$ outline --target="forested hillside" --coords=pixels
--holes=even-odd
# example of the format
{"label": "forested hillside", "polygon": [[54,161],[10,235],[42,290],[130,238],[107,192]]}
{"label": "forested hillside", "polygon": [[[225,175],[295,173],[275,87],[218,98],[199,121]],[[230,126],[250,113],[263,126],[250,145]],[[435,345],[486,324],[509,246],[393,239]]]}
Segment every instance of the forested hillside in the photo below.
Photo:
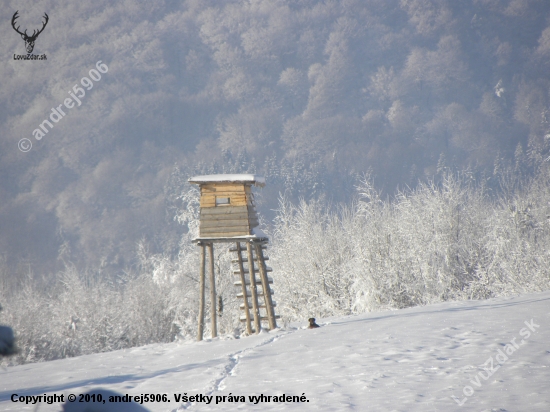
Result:
{"label": "forested hillside", "polygon": [[[194,335],[196,317],[198,248],[191,244],[197,220],[196,192],[186,183],[190,176],[211,173],[257,173],[266,177],[267,186],[256,195],[263,230],[270,233],[276,292],[284,320],[295,320],[305,311],[321,316],[416,305],[451,299],[481,298],[548,289],[550,122],[550,3],[545,0],[288,0],[88,1],[12,0],[0,10],[3,59],[0,63],[0,301],[4,307],[0,321],[14,326],[23,349],[17,361],[27,362],[108,350]],[[46,12],[50,20],[36,41],[34,53],[48,55],[46,60],[17,60],[13,56],[25,52],[24,42],[10,23],[17,10],[20,30],[40,28]],[[217,288],[227,305],[220,329],[229,334],[238,325],[233,286],[222,274]],[[78,86],[86,89],[78,103],[41,136],[36,131]],[[218,274],[228,270],[229,255],[221,252],[216,262]],[[17,150],[20,139],[30,139],[31,151]],[[99,81],[91,71],[103,67]]]}
{"label": "forested hillside", "polygon": [[[169,250],[175,254],[182,229],[171,220],[171,176],[176,163],[185,178],[195,173],[225,171],[257,171],[268,178],[261,211],[270,218],[280,190],[295,198],[326,195],[337,202],[348,200],[360,174],[371,169],[377,186],[392,196],[398,185],[402,188],[435,175],[441,158],[446,166],[492,173],[497,156],[503,158],[547,156],[550,43],[550,6],[545,0],[476,0],[455,2],[447,0],[283,1],[129,1],[59,2],[11,1],[0,10],[3,59],[0,68],[1,181],[0,244],[4,260],[20,271],[59,269],[58,256],[82,267],[125,268],[134,261],[136,239],[146,237],[156,251]],[[100,60],[110,68],[76,106],[38,142],[32,133],[68,95],[68,91]],[[50,15],[49,24],[37,39],[34,53],[46,53],[47,61],[13,61],[11,55],[24,52],[24,43],[8,22],[17,9],[22,27],[39,28],[44,11]],[[16,149],[20,138],[30,138],[34,148],[26,154]]]}

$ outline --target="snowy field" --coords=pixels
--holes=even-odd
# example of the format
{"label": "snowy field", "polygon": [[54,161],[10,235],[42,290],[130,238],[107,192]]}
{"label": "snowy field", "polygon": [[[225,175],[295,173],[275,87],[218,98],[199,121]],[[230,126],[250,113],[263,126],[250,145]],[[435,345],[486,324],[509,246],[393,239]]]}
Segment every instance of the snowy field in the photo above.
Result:
{"label": "snowy field", "polygon": [[[13,394],[20,396],[52,394],[80,394],[93,389],[103,388],[123,394],[167,394],[168,402],[143,404],[149,411],[212,410],[328,410],[402,411],[550,411],[550,291],[512,298],[446,303],[395,311],[317,320],[322,327],[318,329],[303,329],[306,323],[241,339],[223,338],[210,341],[151,345],[144,347],[43,363],[18,366],[0,370],[0,411],[61,411],[61,403],[29,405],[10,401]],[[306,402],[250,402],[248,396],[270,396],[288,395],[308,398]],[[211,403],[176,401],[175,396],[202,395],[211,396]],[[124,410],[115,404],[108,409],[106,404],[92,410]],[[247,402],[228,402],[230,395],[240,401],[244,398]]]}

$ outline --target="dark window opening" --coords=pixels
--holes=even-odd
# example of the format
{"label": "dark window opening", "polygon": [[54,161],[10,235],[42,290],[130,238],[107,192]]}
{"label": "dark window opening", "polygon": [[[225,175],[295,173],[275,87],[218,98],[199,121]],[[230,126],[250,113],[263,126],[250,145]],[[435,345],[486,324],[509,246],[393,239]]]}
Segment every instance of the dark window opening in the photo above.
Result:
{"label": "dark window opening", "polygon": [[230,205],[230,198],[228,197],[216,197],[216,206]]}

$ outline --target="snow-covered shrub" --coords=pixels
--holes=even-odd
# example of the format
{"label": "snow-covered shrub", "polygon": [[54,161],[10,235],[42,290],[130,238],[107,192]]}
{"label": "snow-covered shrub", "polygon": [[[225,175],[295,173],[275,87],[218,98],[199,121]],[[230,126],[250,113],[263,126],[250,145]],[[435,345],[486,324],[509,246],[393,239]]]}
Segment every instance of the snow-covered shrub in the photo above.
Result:
{"label": "snow-covered shrub", "polygon": [[484,186],[474,184],[468,176],[445,175],[440,184],[420,184],[416,189],[400,192],[393,201],[383,201],[367,178],[358,187],[359,198],[353,205],[334,210],[317,201],[308,202],[302,201],[297,205],[281,199],[275,226],[271,254],[280,311],[287,320],[303,320],[311,316],[321,317],[389,308],[401,308],[454,299],[479,299],[548,289],[550,285],[550,180],[547,170],[541,170],[537,178],[525,185],[524,190],[514,192],[513,197],[489,197]]}
{"label": "snow-covered shrub", "polygon": [[[542,165],[535,178],[521,183],[510,179],[515,190],[504,190],[490,196],[484,184],[478,185],[466,174],[461,176],[445,175],[436,183],[418,185],[415,189],[399,192],[393,200],[383,200],[367,177],[358,185],[358,198],[349,205],[332,206],[323,200],[301,201],[295,205],[283,197],[272,227],[264,228],[272,234],[268,253],[273,271],[276,311],[283,316],[283,322],[393,308],[401,308],[447,300],[478,299],[550,289],[550,167]],[[11,276],[5,271],[0,272],[0,299],[5,305],[0,321],[15,329],[19,353],[2,362],[19,363],[40,361],[125,348],[156,342],[170,342],[177,338],[195,339],[197,328],[199,280],[199,248],[191,241],[197,234],[198,211],[198,190],[189,187],[180,198],[182,206],[176,213],[177,220],[187,227],[176,255],[148,253],[146,241],[139,242],[137,250],[138,264],[133,270],[118,277],[78,270],[70,264],[55,275],[43,279],[37,276]],[[232,334],[239,327],[240,303],[231,270],[231,256],[225,244],[216,244],[215,251],[216,290],[223,303],[223,311],[218,318],[219,335]],[[211,317],[207,291],[206,316]],[[205,338],[210,335],[208,320],[205,324]]]}
{"label": "snow-covered shrub", "polygon": [[351,313],[353,301],[352,291],[353,275],[351,269],[353,246],[352,240],[346,233],[341,216],[346,214],[343,210],[340,216],[327,210],[325,205],[319,202],[306,203],[303,199],[297,207],[282,198],[275,225],[272,247],[269,251],[270,261],[274,268],[275,290],[278,304],[287,319],[305,319],[314,315],[321,317],[326,316]]}

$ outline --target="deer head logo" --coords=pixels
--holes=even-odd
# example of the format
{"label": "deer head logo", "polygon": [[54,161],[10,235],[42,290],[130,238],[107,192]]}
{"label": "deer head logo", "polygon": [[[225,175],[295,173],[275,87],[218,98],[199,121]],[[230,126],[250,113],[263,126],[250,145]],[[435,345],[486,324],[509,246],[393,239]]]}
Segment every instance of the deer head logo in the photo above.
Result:
{"label": "deer head logo", "polygon": [[18,11],[16,11],[12,18],[12,26],[17,33],[19,33],[25,42],[26,49],[29,54],[33,52],[35,41],[39,34],[43,31],[47,24],[49,19],[48,15],[44,12],[44,18],[45,20],[41,29],[37,31],[33,29],[33,33],[31,36],[27,35],[27,29],[23,32],[19,31],[19,25],[16,29],[16,20],[19,16],[18,15]]}

